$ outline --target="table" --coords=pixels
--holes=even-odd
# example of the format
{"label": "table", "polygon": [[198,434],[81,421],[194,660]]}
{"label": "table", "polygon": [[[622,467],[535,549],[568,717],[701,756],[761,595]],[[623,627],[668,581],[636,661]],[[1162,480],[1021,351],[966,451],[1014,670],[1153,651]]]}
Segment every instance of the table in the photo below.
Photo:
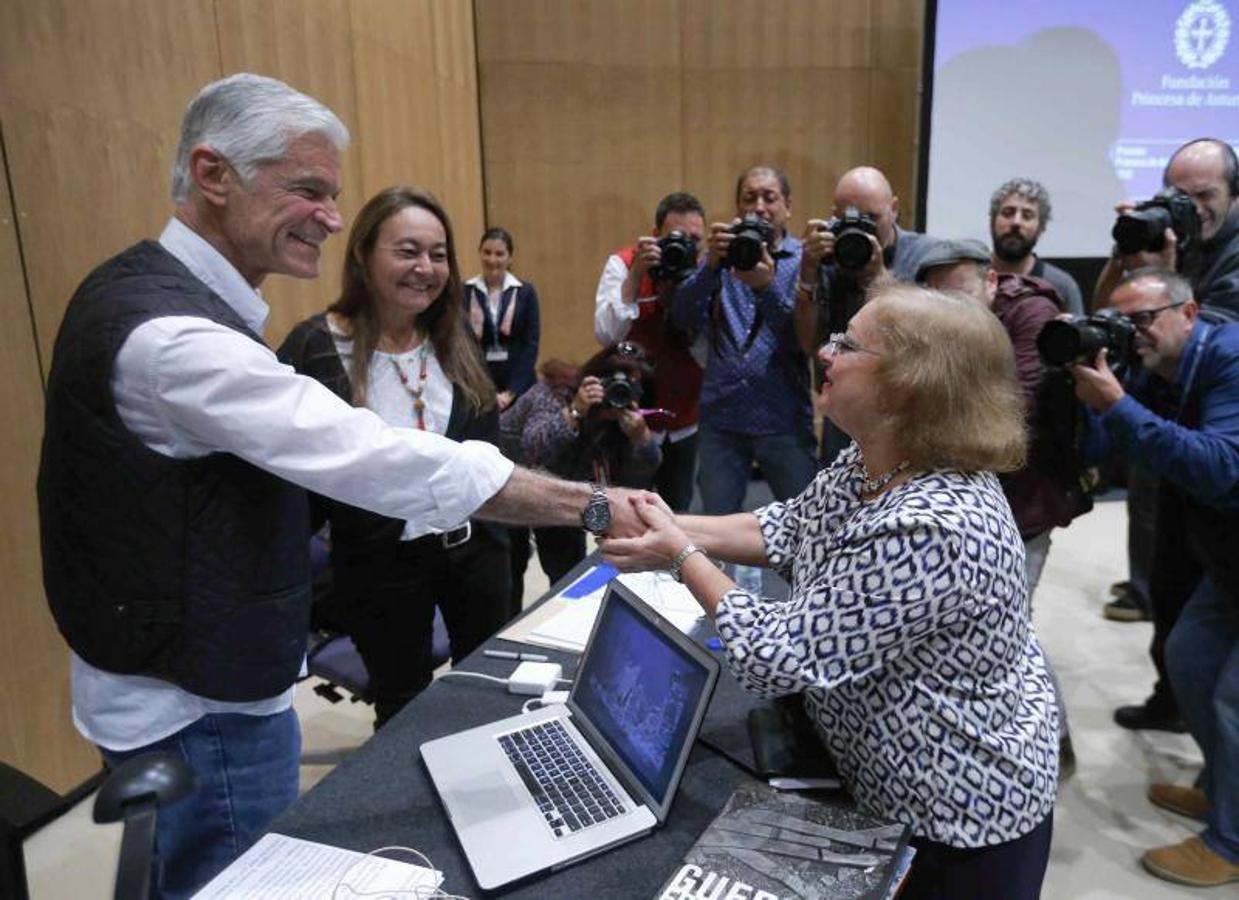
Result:
{"label": "table", "polygon": [[[423,764],[418,749],[424,742],[519,712],[525,697],[509,694],[502,686],[477,679],[439,679],[272,824],[271,831],[363,852],[393,844],[419,849],[444,875],[443,890],[470,896],[481,896]],[[496,891],[491,896],[553,898],[651,898],[678,867],[679,862],[736,788],[754,780],[741,764],[753,761],[743,722],[749,709],[761,702],[744,693],[724,665],[701,736],[693,750],[666,824],[646,837],[563,870]],[[493,638],[459,664],[460,669],[507,677],[515,663],[483,656],[484,648],[515,649],[519,646]],[[564,666],[564,677],[573,678],[579,657],[572,653],[537,649]],[[547,593],[556,593],[597,561],[596,555],[587,558]],[[766,572],[768,590],[787,590],[774,573]]]}

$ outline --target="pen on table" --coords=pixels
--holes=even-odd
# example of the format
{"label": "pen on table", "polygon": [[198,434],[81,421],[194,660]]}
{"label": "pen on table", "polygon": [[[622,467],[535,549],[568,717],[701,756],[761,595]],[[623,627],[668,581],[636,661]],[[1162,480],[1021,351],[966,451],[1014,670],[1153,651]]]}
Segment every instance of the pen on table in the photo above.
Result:
{"label": "pen on table", "polygon": [[548,657],[541,654],[487,649],[483,651],[485,656],[493,658],[527,661],[542,662],[548,662]]}

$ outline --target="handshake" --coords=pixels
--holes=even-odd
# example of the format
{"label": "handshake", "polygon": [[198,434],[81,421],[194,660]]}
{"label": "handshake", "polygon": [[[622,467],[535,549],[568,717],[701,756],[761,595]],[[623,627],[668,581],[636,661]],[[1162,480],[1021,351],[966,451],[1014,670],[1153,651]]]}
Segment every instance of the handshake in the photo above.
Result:
{"label": "handshake", "polygon": [[611,522],[604,535],[599,538],[598,545],[606,561],[622,571],[666,570],[670,568],[677,555],[691,542],[676,516],[657,493],[612,487],[607,489],[611,515]]}

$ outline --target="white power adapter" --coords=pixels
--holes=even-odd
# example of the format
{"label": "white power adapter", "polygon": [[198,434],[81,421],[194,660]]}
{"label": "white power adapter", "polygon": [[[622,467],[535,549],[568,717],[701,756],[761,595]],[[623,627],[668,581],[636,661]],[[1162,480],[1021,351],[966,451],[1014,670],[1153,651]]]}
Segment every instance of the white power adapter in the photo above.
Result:
{"label": "white power adapter", "polygon": [[510,693],[522,695],[531,695],[540,697],[545,693],[554,689],[560,680],[562,673],[562,666],[557,663],[521,661],[507,681],[507,688]]}

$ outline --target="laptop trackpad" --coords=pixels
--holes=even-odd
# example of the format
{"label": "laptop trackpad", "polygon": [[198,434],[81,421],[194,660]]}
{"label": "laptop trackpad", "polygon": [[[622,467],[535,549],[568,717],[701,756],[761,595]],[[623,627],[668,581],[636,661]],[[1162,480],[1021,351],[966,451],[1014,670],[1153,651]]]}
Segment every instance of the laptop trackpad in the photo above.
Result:
{"label": "laptop trackpad", "polygon": [[527,792],[523,792],[506,780],[502,772],[493,770],[479,772],[466,783],[458,783],[449,790],[444,798],[445,804],[458,828],[492,821],[498,817],[514,813],[528,812],[531,802]]}

